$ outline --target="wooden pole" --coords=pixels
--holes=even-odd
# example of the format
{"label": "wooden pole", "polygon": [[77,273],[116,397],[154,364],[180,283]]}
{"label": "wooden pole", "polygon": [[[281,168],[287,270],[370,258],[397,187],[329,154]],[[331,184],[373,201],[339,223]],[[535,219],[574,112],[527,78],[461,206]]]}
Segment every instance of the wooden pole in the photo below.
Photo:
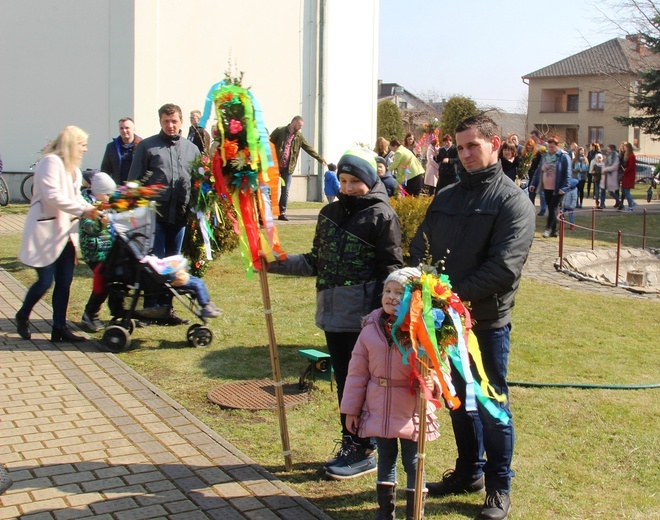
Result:
{"label": "wooden pole", "polygon": [[277,344],[275,337],[267,276],[265,268],[259,269],[262,297],[269,340],[269,345],[275,392],[277,403],[279,425],[285,465],[285,469],[290,472],[293,468],[284,401]]}
{"label": "wooden pole", "polygon": [[[417,464],[415,486],[414,509],[414,520],[422,520],[423,502],[423,492],[425,488],[424,474],[425,466],[426,421],[426,414],[427,402],[422,387],[419,390],[419,434],[418,441]],[[428,374],[428,356],[423,364],[421,357],[418,362],[420,367],[419,371],[424,381]]]}

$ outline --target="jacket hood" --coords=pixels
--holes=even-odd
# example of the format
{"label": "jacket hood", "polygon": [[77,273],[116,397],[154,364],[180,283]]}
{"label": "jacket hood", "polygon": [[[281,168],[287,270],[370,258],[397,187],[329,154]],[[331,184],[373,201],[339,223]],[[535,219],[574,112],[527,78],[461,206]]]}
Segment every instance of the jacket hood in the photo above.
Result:
{"label": "jacket hood", "polygon": [[461,168],[458,172],[461,187],[468,189],[472,189],[486,182],[492,182],[497,176],[504,175],[501,164],[498,160],[498,162],[481,170],[478,170],[473,172],[469,172]]}
{"label": "jacket hood", "polygon": [[359,196],[349,196],[342,193],[338,194],[338,203],[349,213],[353,213],[364,209],[378,203],[383,202],[389,205],[389,200],[386,189],[380,178],[367,194]]}

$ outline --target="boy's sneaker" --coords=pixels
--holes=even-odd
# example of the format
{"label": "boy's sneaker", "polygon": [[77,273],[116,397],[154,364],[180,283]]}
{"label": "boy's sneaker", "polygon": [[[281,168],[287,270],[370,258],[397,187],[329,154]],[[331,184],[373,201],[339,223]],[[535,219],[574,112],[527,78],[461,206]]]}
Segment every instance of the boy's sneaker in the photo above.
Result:
{"label": "boy's sneaker", "polygon": [[82,323],[88,331],[93,332],[98,332],[104,328],[104,324],[100,320],[97,315],[90,315],[86,312],[84,312],[81,319]]}
{"label": "boy's sneaker", "polygon": [[342,456],[338,457],[338,462],[335,464],[326,468],[326,474],[329,478],[337,480],[345,480],[354,478],[378,471],[375,454],[372,450],[369,450],[351,440],[351,444],[347,448],[346,452]]}
{"label": "boy's sneaker", "polygon": [[550,228],[546,228],[544,231],[542,236],[545,238],[549,238],[552,232]]}
{"label": "boy's sneaker", "polygon": [[204,306],[201,312],[201,316],[205,318],[215,318],[221,315],[222,311],[212,302],[210,302]]}
{"label": "boy's sneaker", "polygon": [[508,493],[501,492],[497,490],[488,491],[481,514],[477,517],[480,520],[507,520],[511,507],[510,498]]}
{"label": "boy's sneaker", "polygon": [[427,483],[429,495],[438,497],[448,495],[457,494],[478,493],[484,490],[484,479],[483,475],[475,479],[471,476],[457,473],[456,471],[451,469],[444,472],[441,482]]}

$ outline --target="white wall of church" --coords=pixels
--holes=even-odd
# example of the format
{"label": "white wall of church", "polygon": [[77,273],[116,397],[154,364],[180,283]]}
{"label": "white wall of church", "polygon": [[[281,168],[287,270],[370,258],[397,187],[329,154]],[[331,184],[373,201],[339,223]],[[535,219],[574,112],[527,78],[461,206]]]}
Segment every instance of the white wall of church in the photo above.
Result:
{"label": "white wall of church", "polygon": [[[180,105],[184,113],[184,131],[187,135],[189,110],[202,109],[209,88],[224,77],[226,71],[245,72],[244,81],[260,102],[268,130],[287,124],[295,114],[305,117],[304,137],[330,161],[336,162],[344,150],[357,141],[374,146],[376,122],[378,0],[365,0],[358,3],[347,0],[289,0],[280,3],[269,0],[247,0],[240,2],[157,0],[0,0],[0,69],[4,78],[0,103],[0,147],[6,171],[27,171],[37,152],[65,126],[73,123],[90,133],[89,148],[82,167],[99,167],[106,144],[117,135],[117,120],[125,115],[135,118],[137,134],[146,137],[159,131],[157,109],[168,101]],[[318,164],[302,153],[298,172],[305,175],[323,172]],[[318,41],[320,8],[326,3],[326,36],[324,42]],[[320,61],[324,61],[325,83],[318,85]],[[324,43],[324,60],[319,60],[320,43]],[[322,119],[317,116],[321,102],[324,110]],[[294,200],[306,197],[299,192]]]}

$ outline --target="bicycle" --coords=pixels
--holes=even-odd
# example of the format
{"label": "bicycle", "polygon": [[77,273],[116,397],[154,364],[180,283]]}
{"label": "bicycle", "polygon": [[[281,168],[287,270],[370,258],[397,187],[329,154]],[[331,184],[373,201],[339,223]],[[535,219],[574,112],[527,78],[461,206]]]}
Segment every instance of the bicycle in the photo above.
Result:
{"label": "bicycle", "polygon": [[10,194],[8,186],[0,171],[0,206],[7,206],[10,201]]}
{"label": "bicycle", "polygon": [[33,181],[34,173],[31,173],[25,177],[22,181],[20,186],[20,190],[23,198],[30,202],[33,195]]}

